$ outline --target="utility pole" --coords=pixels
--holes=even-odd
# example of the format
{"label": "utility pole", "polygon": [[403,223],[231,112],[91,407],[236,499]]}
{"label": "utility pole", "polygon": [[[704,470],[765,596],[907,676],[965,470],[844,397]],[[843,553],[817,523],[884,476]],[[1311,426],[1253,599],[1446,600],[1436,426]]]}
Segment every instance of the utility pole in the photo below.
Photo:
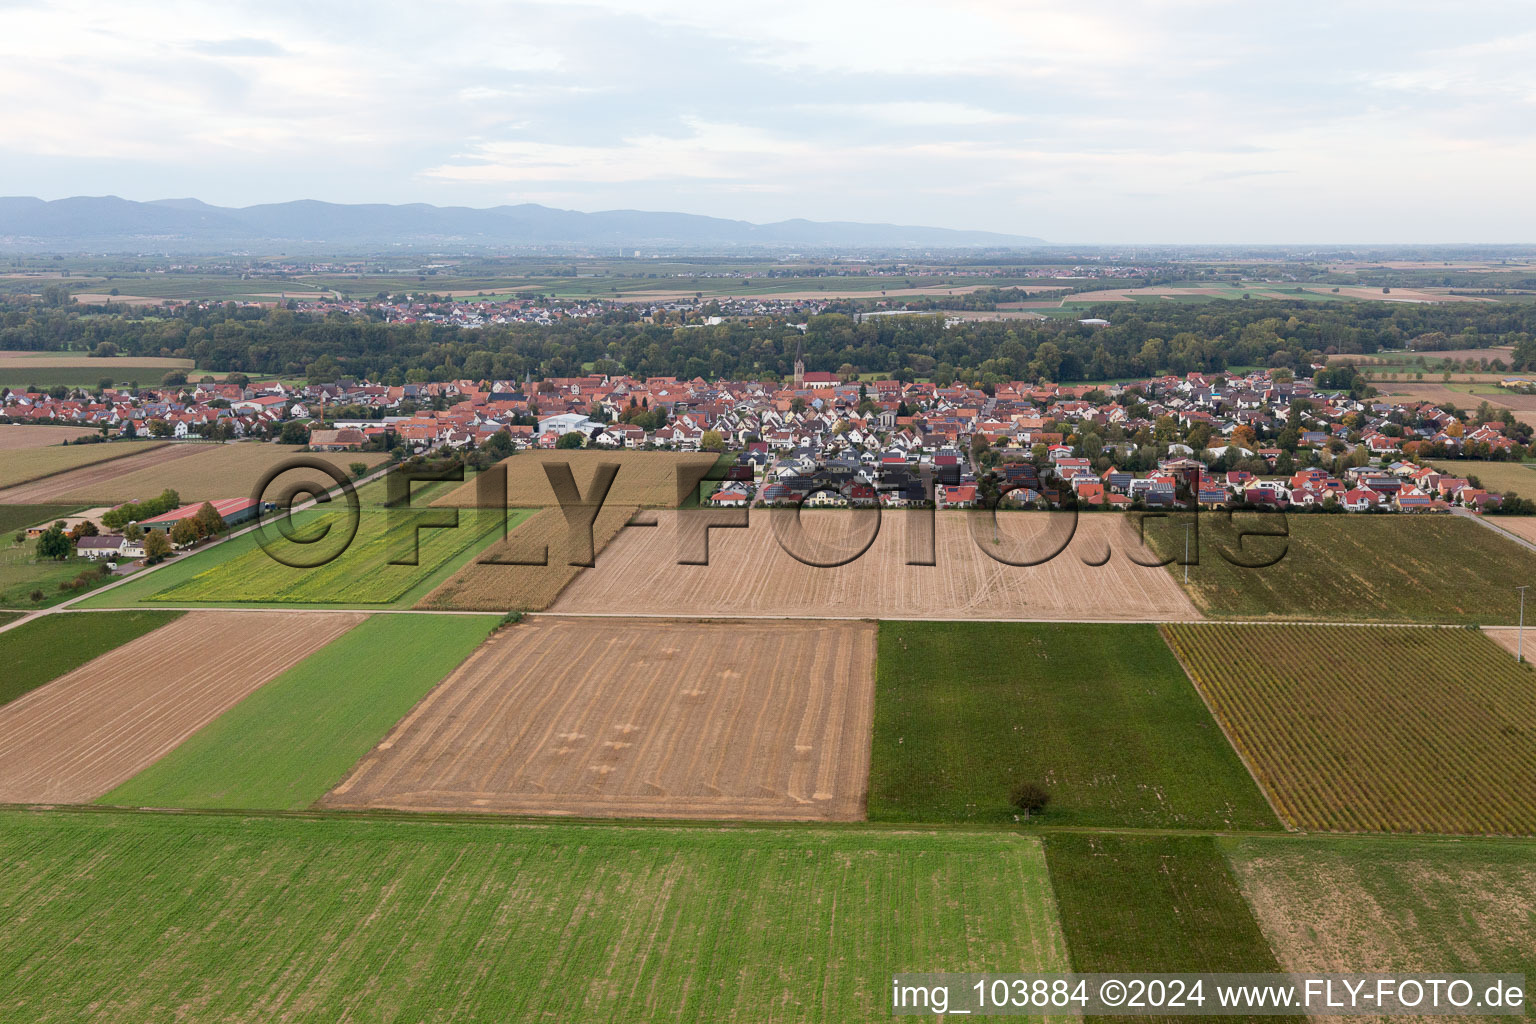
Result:
{"label": "utility pole", "polygon": [[1523,663],[1523,610],[1525,594],[1527,586],[1519,586],[1515,588],[1520,593],[1520,602],[1519,625],[1517,628],[1517,663]]}

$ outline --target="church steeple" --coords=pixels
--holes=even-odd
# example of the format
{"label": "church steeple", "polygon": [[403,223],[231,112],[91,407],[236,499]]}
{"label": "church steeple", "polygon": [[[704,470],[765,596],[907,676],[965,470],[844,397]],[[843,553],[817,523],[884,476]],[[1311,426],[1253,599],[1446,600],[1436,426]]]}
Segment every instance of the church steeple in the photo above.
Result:
{"label": "church steeple", "polygon": [[805,371],[801,348],[802,342],[797,337],[796,355],[793,368],[794,376],[794,382],[797,387],[803,386],[805,381]]}

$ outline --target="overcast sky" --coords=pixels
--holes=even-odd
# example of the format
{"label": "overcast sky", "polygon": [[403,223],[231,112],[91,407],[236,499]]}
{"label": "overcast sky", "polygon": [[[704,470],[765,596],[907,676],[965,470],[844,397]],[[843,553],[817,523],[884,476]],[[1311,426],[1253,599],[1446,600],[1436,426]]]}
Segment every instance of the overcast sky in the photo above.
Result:
{"label": "overcast sky", "polygon": [[1536,241],[1536,4],[1529,0],[1100,3],[1015,0],[789,0],[740,6],[718,0],[596,0],[587,3],[417,2],[34,2],[0,1],[0,195],[113,195],[136,199],[192,196],[225,206],[298,199],[484,206],[530,201],[568,208],[674,210],[761,221],[800,217],[982,228],[1082,242]]}

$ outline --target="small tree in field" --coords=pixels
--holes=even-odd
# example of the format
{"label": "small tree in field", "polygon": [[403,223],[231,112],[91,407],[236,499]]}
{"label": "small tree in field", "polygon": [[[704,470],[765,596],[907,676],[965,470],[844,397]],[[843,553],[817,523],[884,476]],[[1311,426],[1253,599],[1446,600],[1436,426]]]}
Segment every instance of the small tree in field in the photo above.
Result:
{"label": "small tree in field", "polygon": [[368,464],[364,462],[353,462],[349,464],[349,468],[354,478],[360,478],[366,475],[368,471]]}
{"label": "small tree in field", "polygon": [[40,559],[61,560],[68,558],[71,553],[72,545],[69,537],[63,529],[63,521],[58,521],[41,534],[36,543],[36,549],[37,555]]}
{"label": "small tree in field", "polygon": [[1024,812],[1026,819],[1034,812],[1043,811],[1052,799],[1049,791],[1037,782],[1027,781],[1015,785],[1010,795],[1011,803],[1018,809]]}

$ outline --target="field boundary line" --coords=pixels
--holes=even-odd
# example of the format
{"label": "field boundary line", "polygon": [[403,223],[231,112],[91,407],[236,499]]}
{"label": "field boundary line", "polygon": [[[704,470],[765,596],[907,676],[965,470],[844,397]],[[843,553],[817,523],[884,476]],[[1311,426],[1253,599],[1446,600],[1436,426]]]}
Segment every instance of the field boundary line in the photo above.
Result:
{"label": "field boundary line", "polygon": [[1212,719],[1218,726],[1229,746],[1235,753],[1275,816],[1282,829],[1288,832],[1296,832],[1300,830],[1292,825],[1282,813],[1268,787],[1264,785],[1243,749],[1235,740],[1231,731],[1210,700],[1167,632],[1167,624],[1158,626],[1158,633],[1206,708]]}

